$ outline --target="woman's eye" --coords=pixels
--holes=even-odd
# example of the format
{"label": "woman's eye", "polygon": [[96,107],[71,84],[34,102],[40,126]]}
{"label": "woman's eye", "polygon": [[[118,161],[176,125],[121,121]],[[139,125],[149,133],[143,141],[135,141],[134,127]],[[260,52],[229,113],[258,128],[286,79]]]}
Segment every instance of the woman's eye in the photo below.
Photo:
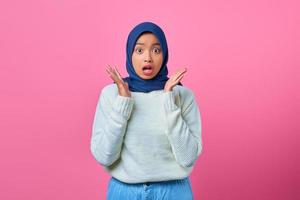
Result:
{"label": "woman's eye", "polygon": [[142,53],[142,49],[141,48],[137,48],[136,51],[138,53]]}
{"label": "woman's eye", "polygon": [[154,52],[156,53],[160,53],[161,50],[158,48],[154,48]]}

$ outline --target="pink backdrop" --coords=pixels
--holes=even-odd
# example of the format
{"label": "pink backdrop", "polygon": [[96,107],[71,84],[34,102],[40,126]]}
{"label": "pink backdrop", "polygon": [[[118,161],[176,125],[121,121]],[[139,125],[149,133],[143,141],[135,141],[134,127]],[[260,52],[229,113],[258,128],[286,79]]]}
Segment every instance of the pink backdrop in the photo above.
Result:
{"label": "pink backdrop", "polygon": [[170,57],[168,65],[171,74],[179,67],[187,67],[188,71],[182,81],[185,86],[194,90],[201,110],[203,129],[203,150],[190,177],[196,200],[290,200],[299,198],[299,139],[299,106],[300,28],[299,0],[252,0],[240,1],[236,0],[184,1],[129,1],[39,0],[13,0],[0,2],[0,92],[1,101],[0,108],[1,132],[0,149],[1,162],[0,169],[0,200],[21,200],[105,199],[109,176],[93,158],[89,149],[92,123],[96,104],[100,90],[112,81],[103,70],[106,64],[117,65],[123,76],[127,75],[125,68],[125,45],[128,32],[138,23],[144,21],[152,21],[160,25],[165,32],[169,47]]}

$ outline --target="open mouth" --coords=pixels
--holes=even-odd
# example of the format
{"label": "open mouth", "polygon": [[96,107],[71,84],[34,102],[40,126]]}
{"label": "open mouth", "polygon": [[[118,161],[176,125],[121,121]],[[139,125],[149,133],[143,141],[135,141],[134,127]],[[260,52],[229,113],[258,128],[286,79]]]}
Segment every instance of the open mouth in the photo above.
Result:
{"label": "open mouth", "polygon": [[149,66],[145,66],[144,65],[143,70],[144,75],[148,76],[152,75],[153,71],[154,71],[152,66],[148,65]]}

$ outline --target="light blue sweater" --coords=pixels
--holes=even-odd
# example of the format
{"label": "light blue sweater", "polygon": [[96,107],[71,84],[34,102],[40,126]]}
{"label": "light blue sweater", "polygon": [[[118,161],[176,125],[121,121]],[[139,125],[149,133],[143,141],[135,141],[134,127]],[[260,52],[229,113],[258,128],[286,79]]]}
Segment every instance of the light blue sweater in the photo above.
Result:
{"label": "light blue sweater", "polygon": [[110,175],[126,183],[135,183],[181,179],[187,177],[191,172],[195,162],[202,151],[202,133],[200,112],[192,90],[179,85],[174,86],[172,92],[166,92],[163,90],[158,90],[147,93],[139,92],[131,92],[131,97],[126,97],[118,95],[118,89],[116,84],[109,84],[102,89],[96,109],[94,118],[90,149],[93,156],[104,168]]}

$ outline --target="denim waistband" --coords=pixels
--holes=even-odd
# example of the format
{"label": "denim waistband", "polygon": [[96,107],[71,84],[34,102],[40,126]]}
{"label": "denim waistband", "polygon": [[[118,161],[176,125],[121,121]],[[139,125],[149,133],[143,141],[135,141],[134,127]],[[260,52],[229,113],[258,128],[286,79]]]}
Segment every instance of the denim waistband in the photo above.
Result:
{"label": "denim waistband", "polygon": [[123,184],[136,185],[145,185],[160,184],[170,184],[174,183],[172,184],[181,183],[187,181],[189,181],[189,177],[188,177],[181,179],[170,180],[162,181],[153,181],[149,182],[151,181],[136,183],[128,183],[121,181],[114,177],[111,177],[112,180],[119,183]]}

